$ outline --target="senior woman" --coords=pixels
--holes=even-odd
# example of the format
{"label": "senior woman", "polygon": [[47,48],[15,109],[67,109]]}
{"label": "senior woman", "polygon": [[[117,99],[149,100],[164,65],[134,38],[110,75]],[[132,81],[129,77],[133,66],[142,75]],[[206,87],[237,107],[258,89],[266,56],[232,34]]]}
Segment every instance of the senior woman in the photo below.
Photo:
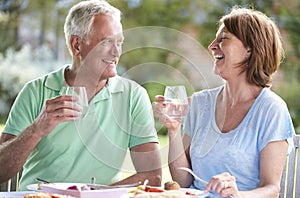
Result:
{"label": "senior woman", "polygon": [[[172,178],[183,187],[188,187],[215,191],[223,197],[264,197],[278,197],[280,190],[280,181],[287,154],[293,149],[293,143],[294,129],[286,103],[270,89],[272,81],[272,76],[278,69],[284,54],[280,33],[274,22],[264,14],[258,11],[234,6],[230,13],[220,18],[216,39],[208,46],[214,58],[214,72],[224,80],[224,85],[216,88],[203,90],[193,94],[184,125],[184,136],[180,135],[180,122],[161,113],[164,99],[161,95],[156,97],[155,111],[167,128],[170,142],[169,149],[169,166]],[[190,168],[201,178],[209,182],[206,185],[195,179],[188,173],[177,168],[186,167]]]}

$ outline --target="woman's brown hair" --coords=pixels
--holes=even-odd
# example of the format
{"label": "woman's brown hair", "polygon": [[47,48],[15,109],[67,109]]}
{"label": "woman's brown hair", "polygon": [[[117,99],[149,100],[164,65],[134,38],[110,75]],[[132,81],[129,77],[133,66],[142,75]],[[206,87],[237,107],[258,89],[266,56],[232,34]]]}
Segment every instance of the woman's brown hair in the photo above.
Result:
{"label": "woman's brown hair", "polygon": [[232,9],[230,13],[224,16],[220,20],[220,24],[224,24],[226,29],[231,33],[237,37],[245,46],[249,48],[250,52],[250,56],[245,62],[246,67],[245,68],[247,79],[250,83],[253,83],[262,87],[270,87],[272,83],[272,76],[278,69],[280,64],[284,57],[284,51],[283,47],[280,33],[278,28],[274,22],[268,17],[263,13],[253,9],[243,8],[235,6]]}

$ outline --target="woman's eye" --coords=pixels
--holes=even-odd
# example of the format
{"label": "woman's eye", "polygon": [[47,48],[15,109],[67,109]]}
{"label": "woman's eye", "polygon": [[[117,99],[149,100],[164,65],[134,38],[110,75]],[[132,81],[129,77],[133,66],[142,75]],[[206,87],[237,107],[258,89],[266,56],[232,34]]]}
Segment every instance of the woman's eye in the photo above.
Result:
{"label": "woman's eye", "polygon": [[219,41],[221,42],[225,39],[227,39],[227,37],[220,37]]}

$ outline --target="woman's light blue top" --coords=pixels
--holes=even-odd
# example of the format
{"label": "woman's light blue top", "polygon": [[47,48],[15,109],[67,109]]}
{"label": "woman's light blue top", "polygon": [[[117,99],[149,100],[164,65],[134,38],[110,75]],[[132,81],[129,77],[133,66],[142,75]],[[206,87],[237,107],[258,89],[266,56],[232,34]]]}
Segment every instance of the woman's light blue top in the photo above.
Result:
{"label": "woman's light blue top", "polygon": [[[269,142],[280,140],[287,140],[289,144],[289,153],[293,148],[293,137],[295,133],[290,115],[286,103],[277,95],[268,88],[264,88],[259,95],[240,124],[233,130],[226,133],[222,133],[216,124],[215,116],[217,95],[221,92],[223,86],[217,88],[198,92],[193,95],[188,114],[186,118],[184,129],[186,134],[190,137],[191,142],[190,149],[191,165],[194,172],[203,179],[209,181],[212,176],[219,174],[223,172],[227,172],[236,177],[237,185],[239,190],[250,190],[258,187],[260,178],[260,166],[260,153]],[[194,179],[192,188],[202,189],[205,187]]]}

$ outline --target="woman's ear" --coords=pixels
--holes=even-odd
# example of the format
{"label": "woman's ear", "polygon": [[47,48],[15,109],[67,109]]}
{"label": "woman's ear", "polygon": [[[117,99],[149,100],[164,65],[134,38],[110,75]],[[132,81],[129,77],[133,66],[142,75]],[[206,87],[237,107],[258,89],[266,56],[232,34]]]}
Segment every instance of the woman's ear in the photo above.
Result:
{"label": "woman's ear", "polygon": [[73,35],[72,35],[70,39],[70,45],[72,52],[74,56],[79,56],[80,54],[80,48],[79,43],[80,45],[80,39],[81,41],[80,37]]}
{"label": "woman's ear", "polygon": [[250,54],[251,54],[251,48],[247,48],[247,53]]}

